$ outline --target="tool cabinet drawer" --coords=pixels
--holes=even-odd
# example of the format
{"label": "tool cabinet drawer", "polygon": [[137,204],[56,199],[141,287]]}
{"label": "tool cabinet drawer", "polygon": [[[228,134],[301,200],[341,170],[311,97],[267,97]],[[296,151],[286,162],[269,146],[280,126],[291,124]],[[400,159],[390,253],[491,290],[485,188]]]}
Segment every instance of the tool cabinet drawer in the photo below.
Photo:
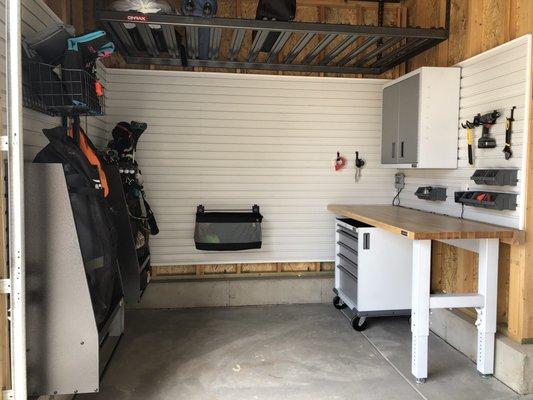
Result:
{"label": "tool cabinet drawer", "polygon": [[339,288],[346,297],[357,307],[357,277],[352,274],[346,269],[342,265],[338,265],[337,268],[339,275]]}
{"label": "tool cabinet drawer", "polygon": [[339,240],[337,243],[337,253],[339,253],[351,260],[357,263],[358,250],[351,247],[344,243]]}
{"label": "tool cabinet drawer", "polygon": [[358,246],[358,241],[357,232],[349,232],[341,227],[339,225],[337,228],[338,238],[339,238],[338,242],[350,248],[356,252],[357,252]]}
{"label": "tool cabinet drawer", "polygon": [[339,263],[341,266],[349,272],[356,277],[358,276],[358,269],[357,260],[348,258],[340,253],[338,253]]}

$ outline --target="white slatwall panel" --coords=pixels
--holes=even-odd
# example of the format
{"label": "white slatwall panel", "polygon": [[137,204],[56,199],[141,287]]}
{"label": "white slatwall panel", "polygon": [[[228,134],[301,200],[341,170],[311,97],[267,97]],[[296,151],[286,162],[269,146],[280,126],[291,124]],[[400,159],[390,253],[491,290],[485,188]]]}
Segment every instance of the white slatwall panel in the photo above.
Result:
{"label": "white slatwall panel", "polygon": [[[151,241],[154,264],[309,261],[334,260],[334,243],[333,216],[325,210],[328,203],[355,203],[366,204],[389,203],[393,171],[380,168],[381,90],[384,80],[301,77],[157,71],[116,70],[108,69],[108,93],[107,115],[109,127],[122,120],[140,120],[148,123],[148,130],[141,138],[137,155],[144,177],[146,191],[162,232]],[[242,252],[201,252],[194,249],[193,236],[196,205],[201,203],[209,208],[248,207],[255,203],[259,204],[264,217],[262,250]],[[354,153],[357,148],[367,161],[360,183],[354,183]],[[342,172],[334,173],[332,165],[337,149],[350,157],[350,166]]]}
{"label": "white slatwall panel", "polygon": [[[475,129],[474,168],[469,166],[467,152],[466,131],[458,125],[459,168],[455,170],[421,170],[411,169],[401,171],[406,174],[406,186],[400,197],[403,206],[455,216],[460,216],[461,206],[454,202],[454,191],[483,189],[488,190],[514,192],[519,193],[517,200],[518,206],[516,211],[499,211],[465,206],[464,218],[488,222],[521,229],[524,225],[524,200],[520,194],[525,192],[525,170],[527,155],[527,134],[530,104],[531,48],[531,35],[527,35],[457,64],[462,68],[460,108],[460,123],[471,119],[479,112],[483,114],[497,108],[502,114],[497,124],[492,127],[491,134],[497,139],[497,147],[493,149],[477,149],[477,140],[481,134],[482,127]],[[477,186],[470,178],[476,168],[519,168],[519,183],[517,187]],[[418,186],[447,186],[448,199],[444,202],[431,202],[417,199],[413,194]],[[512,140],[513,157],[509,160],[505,160],[502,151],[505,141],[505,117],[509,116],[511,106],[516,106]]]}
{"label": "white slatwall panel", "polygon": [[[58,126],[61,122],[60,118],[56,118],[28,109],[24,109],[24,117],[23,124],[25,155],[25,159],[32,160],[39,150],[47,144],[47,140],[42,133],[42,129]],[[22,0],[22,32],[23,36],[32,33],[52,24],[61,20],[53,13],[51,9],[40,0]],[[5,103],[6,53],[5,48],[6,44],[5,37],[5,4],[6,0],[0,0],[0,90],[2,94],[1,104],[3,125],[5,131]],[[92,117],[85,120],[83,117],[82,124],[97,146],[107,143],[106,134],[106,122],[104,117]],[[102,79],[102,83],[105,85],[105,69],[99,68],[99,75]]]}

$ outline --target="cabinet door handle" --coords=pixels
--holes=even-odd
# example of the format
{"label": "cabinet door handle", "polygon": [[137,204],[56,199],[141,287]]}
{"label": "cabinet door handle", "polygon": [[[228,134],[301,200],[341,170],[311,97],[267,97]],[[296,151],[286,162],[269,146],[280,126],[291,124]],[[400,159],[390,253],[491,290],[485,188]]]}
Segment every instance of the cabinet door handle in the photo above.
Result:
{"label": "cabinet door handle", "polygon": [[370,234],[368,233],[364,233],[363,236],[363,249],[367,250],[368,249],[370,248]]}
{"label": "cabinet door handle", "polygon": [[403,158],[404,156],[404,141],[402,141],[400,147],[400,158]]}
{"label": "cabinet door handle", "polygon": [[396,144],[394,141],[392,144],[392,152],[391,157],[394,159],[396,156]]}

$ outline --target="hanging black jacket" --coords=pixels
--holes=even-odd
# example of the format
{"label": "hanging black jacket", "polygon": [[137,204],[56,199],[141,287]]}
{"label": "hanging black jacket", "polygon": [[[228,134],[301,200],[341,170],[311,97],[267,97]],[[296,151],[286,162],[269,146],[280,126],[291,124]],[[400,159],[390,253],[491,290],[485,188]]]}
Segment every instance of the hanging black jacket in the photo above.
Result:
{"label": "hanging black jacket", "polygon": [[45,148],[38,153],[33,162],[38,163],[63,163],[73,214],[83,259],[96,321],[98,326],[105,322],[109,313],[114,307],[120,296],[116,292],[118,278],[117,273],[116,254],[117,236],[114,213],[107,202],[99,185],[99,175],[97,169],[89,163],[88,159],[74,140],[67,135],[66,128],[61,126],[51,129],[44,129],[43,132],[50,142]]}

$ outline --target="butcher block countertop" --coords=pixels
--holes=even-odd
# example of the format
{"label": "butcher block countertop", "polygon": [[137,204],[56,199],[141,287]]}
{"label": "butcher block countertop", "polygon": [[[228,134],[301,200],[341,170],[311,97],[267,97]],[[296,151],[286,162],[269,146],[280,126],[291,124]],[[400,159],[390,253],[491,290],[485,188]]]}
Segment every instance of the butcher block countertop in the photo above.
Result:
{"label": "butcher block countertop", "polygon": [[524,243],[526,232],[506,227],[431,213],[407,208],[388,205],[333,205],[326,207],[329,211],[343,217],[353,219],[391,232],[405,236],[413,240],[434,240],[498,238],[505,243],[514,244]]}

